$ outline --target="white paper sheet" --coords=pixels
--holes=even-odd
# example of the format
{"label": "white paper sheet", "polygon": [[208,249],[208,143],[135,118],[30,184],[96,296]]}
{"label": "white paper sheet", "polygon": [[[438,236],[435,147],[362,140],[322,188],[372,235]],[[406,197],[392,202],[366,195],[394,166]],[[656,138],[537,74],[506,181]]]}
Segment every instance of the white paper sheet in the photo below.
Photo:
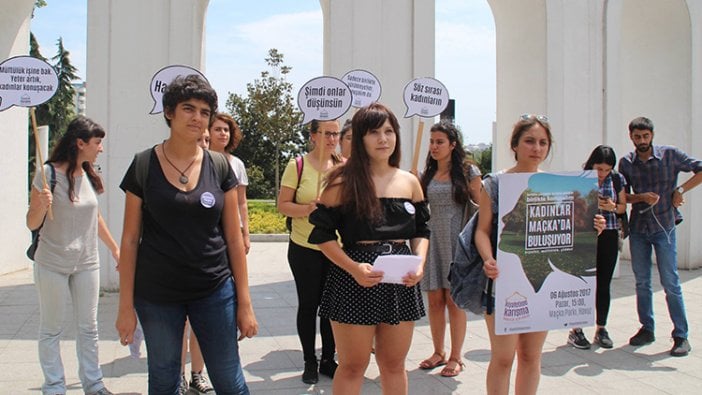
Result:
{"label": "white paper sheet", "polygon": [[421,257],[414,255],[389,255],[379,255],[376,259],[373,265],[373,270],[385,272],[381,282],[390,283],[402,284],[402,278],[410,272],[416,273],[420,266],[422,260]]}

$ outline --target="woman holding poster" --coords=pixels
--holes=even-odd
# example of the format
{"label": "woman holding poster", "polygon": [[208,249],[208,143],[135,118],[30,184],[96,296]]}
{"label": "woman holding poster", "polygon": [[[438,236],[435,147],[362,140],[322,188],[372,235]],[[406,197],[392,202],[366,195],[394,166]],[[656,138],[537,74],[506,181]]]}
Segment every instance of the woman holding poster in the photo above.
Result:
{"label": "woman holding poster", "polygon": [[[466,154],[460,136],[460,132],[450,123],[442,122],[431,126],[429,148],[424,171],[421,177],[421,184],[424,192],[433,209],[433,214],[429,224],[431,235],[426,265],[420,288],[427,293],[428,299],[429,320],[434,348],[434,353],[418,365],[422,369],[432,369],[439,366],[446,365],[439,373],[445,377],[453,377],[459,374],[464,367],[461,359],[462,347],[466,331],[466,312],[455,304],[451,297],[448,275],[459,234],[464,224],[468,213],[478,200],[481,186],[480,171],[475,165],[466,162]],[[446,325],[446,309],[449,316],[451,351],[447,361],[444,349],[444,341]]]}
{"label": "woman holding poster", "polygon": [[[584,170],[596,170],[599,188],[598,208],[606,220],[605,230],[598,236],[596,266],[596,323],[597,327],[593,342],[604,348],[613,348],[613,343],[605,328],[611,301],[610,286],[618,256],[619,228],[617,214],[622,214],[626,212],[625,177],[613,170],[617,162],[616,155],[611,147],[604,145],[599,145],[592,152],[584,166]],[[568,343],[579,349],[589,349],[590,345],[581,328],[573,328],[569,334]]]}
{"label": "woman holding poster", "polygon": [[[408,389],[405,361],[411,342],[415,322],[425,314],[419,284],[428,247],[429,230],[427,224],[429,212],[419,181],[410,173],[399,169],[400,157],[400,138],[398,121],[392,112],[382,104],[374,103],[357,111],[353,118],[352,155],[346,163],[331,172],[317,209],[310,214],[310,221],[314,226],[309,238],[310,243],[317,244],[323,253],[333,262],[322,298],[320,315],[331,320],[339,356],[339,365],[334,378],[332,393],[341,395],[361,393],[364,376],[370,358],[372,346],[375,338],[375,355],[379,368],[383,393],[407,393]],[[382,271],[374,271],[374,263],[379,257],[391,258],[397,265],[416,261],[414,270],[400,274],[391,284]],[[337,232],[342,238],[343,250],[337,240]]]}
{"label": "woman holding poster", "polygon": [[336,152],[339,136],[339,124],[337,120],[327,121],[313,120],[310,124],[310,142],[314,148],[307,154],[290,160],[283,173],[278,200],[278,211],[291,218],[291,230],[287,257],[295,281],[298,300],[297,323],[298,335],[303,349],[304,367],[302,382],[309,384],[316,384],[320,373],[333,379],[337,366],[335,359],[335,344],[330,322],[325,318],[319,318],[322,347],[321,359],[318,363],[315,347],[316,331],[319,306],[327,275],[331,264],[317,246],[307,241],[313,226],[308,222],[308,216],[315,210],[320,193],[322,176],[341,161]]}
{"label": "woman holding poster", "polygon": [[[515,387],[521,394],[536,394],[540,380],[542,348],[548,331],[501,335],[497,336],[495,330],[495,321],[494,306],[489,306],[490,314],[484,314],[490,338],[491,348],[491,357],[487,373],[486,384],[488,394],[509,394],[511,369],[516,354],[518,362]],[[510,145],[515,157],[516,164],[503,172],[507,173],[532,173],[540,171],[539,167],[549,154],[552,144],[552,136],[547,118],[542,115],[522,115],[514,126],[510,141]],[[493,216],[498,214],[498,202],[490,197],[498,195],[498,183],[495,176],[490,176],[484,183],[484,187],[481,193],[478,225],[475,232],[474,242],[484,262],[483,270],[489,279],[494,280],[499,276],[493,243],[490,236],[493,230]],[[597,215],[594,221],[596,230],[601,231],[604,227],[604,217]],[[487,296],[488,303],[494,303],[494,295]]]}

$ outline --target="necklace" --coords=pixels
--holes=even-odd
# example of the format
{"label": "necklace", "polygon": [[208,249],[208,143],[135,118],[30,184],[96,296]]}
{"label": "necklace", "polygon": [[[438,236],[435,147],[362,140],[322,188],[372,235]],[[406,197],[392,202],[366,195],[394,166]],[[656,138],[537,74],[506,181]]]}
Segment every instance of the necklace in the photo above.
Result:
{"label": "necklace", "polygon": [[185,174],[188,170],[193,164],[197,158],[197,154],[193,159],[187,167],[182,171],[175,166],[170,160],[167,156],[165,149],[165,145],[166,141],[162,144],[162,149],[163,155],[166,160],[174,169],[178,171],[181,175],[179,178],[179,182],[184,185],[188,183],[189,179]]}

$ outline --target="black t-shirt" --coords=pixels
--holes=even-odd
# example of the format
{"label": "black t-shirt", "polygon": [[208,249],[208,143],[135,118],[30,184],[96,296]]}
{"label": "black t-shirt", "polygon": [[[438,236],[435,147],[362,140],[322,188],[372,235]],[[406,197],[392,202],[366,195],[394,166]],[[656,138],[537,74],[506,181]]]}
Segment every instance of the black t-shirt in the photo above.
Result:
{"label": "black t-shirt", "polygon": [[167,181],[154,150],[152,150],[149,163],[149,169],[143,191],[137,182],[135,160],[131,164],[120,185],[122,190],[131,192],[142,199],[142,236],[138,250],[135,275],[135,296],[154,302],[180,302],[198,299],[209,295],[231,275],[227,251],[220,220],[224,203],[224,193],[237,186],[238,182],[230,167],[220,186],[211,155],[205,150],[199,179],[196,188],[186,193],[176,188]]}

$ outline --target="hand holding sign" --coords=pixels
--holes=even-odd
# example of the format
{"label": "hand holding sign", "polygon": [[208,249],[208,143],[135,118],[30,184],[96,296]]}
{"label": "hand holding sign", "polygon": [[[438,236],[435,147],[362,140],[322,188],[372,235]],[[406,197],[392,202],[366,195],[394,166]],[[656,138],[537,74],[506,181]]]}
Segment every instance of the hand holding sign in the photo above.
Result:
{"label": "hand holding sign", "polygon": [[358,69],[347,72],[341,79],[346,83],[351,91],[352,97],[352,106],[358,108],[364,107],[374,102],[378,101],[381,95],[381,86],[379,80],[371,73],[365,70]]}
{"label": "hand holding sign", "polygon": [[[430,118],[439,115],[447,106],[449,102],[449,96],[446,87],[439,81],[433,78],[427,77],[423,78],[419,78],[409,82],[405,87],[403,97],[407,110],[404,117],[407,118],[416,115],[425,118]],[[419,158],[419,150],[421,146],[422,136],[424,124],[420,118],[418,129],[412,165],[412,172],[417,175],[417,166]]]}
{"label": "hand holding sign", "polygon": [[[48,101],[56,92],[58,88],[58,77],[54,68],[44,61],[30,56],[18,56],[6,60],[0,64],[0,112],[15,105],[23,107],[30,107],[32,128],[35,141],[37,166],[40,170],[44,186],[48,188],[47,178],[42,165],[43,159],[38,134],[34,107]],[[53,220],[51,205],[46,216]]]}
{"label": "hand holding sign", "polygon": [[150,84],[150,92],[154,102],[154,106],[149,114],[157,114],[163,112],[162,97],[167,85],[178,76],[184,76],[196,74],[202,77],[206,82],[207,80],[201,72],[191,67],[183,65],[172,65],[160,69],[152,78]]}

